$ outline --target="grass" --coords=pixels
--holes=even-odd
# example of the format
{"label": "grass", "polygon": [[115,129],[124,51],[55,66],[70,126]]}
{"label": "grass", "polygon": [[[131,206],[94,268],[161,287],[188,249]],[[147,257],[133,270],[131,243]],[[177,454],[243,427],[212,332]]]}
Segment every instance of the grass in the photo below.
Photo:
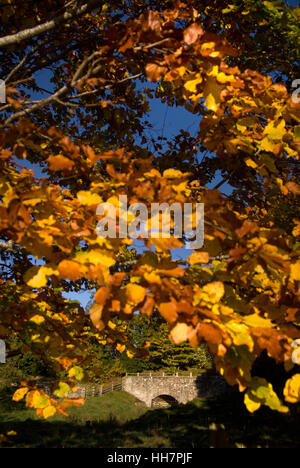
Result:
{"label": "grass", "polygon": [[[0,433],[5,434],[9,431],[15,431],[17,435],[8,437],[11,442],[4,442],[3,447],[20,448],[132,448],[142,447],[161,448],[206,448],[211,446],[222,448],[230,446],[239,447],[257,447],[300,448],[299,438],[300,428],[299,408],[295,407],[291,415],[279,414],[265,408],[251,415],[247,412],[242,403],[241,395],[234,391],[216,398],[197,399],[187,404],[162,409],[150,409],[142,405],[137,405],[137,400],[132,396],[124,392],[115,392],[98,397],[88,398],[84,406],[70,409],[70,418],[56,416],[47,420],[41,420],[36,417],[34,410],[26,408],[22,402],[11,402],[12,388],[1,388],[0,393]],[[219,427],[223,426],[226,430],[211,431],[209,426],[213,423]]]}

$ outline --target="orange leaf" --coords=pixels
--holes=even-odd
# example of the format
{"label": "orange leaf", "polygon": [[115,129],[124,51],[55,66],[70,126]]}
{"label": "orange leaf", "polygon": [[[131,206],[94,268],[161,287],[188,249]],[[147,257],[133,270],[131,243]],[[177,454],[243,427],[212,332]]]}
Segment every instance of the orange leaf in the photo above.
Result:
{"label": "orange leaf", "polygon": [[95,303],[91,308],[89,312],[90,313],[90,317],[93,324],[99,331],[103,330],[105,328],[105,324],[102,318],[103,305],[102,305]]}
{"label": "orange leaf", "polygon": [[187,340],[188,336],[188,332],[189,328],[187,324],[185,323],[177,323],[173,329],[171,330],[170,335],[171,339],[175,344],[179,344]]}
{"label": "orange leaf", "polygon": [[208,263],[210,258],[209,253],[207,252],[195,252],[189,256],[189,263],[192,265],[202,263]]}
{"label": "orange leaf", "polygon": [[158,308],[160,313],[165,319],[167,322],[171,323],[176,321],[177,319],[177,311],[176,302],[174,301],[171,302],[161,303]]}
{"label": "orange leaf", "polygon": [[154,82],[158,81],[164,76],[167,71],[167,67],[158,65],[159,64],[152,63],[150,63],[146,65],[146,74],[149,81]]}
{"label": "orange leaf", "polygon": [[199,338],[203,338],[206,342],[216,344],[221,344],[223,340],[223,337],[221,329],[214,324],[202,323],[197,327],[197,333]]}
{"label": "orange leaf", "polygon": [[110,289],[107,287],[100,287],[95,294],[95,301],[99,304],[100,304],[104,305],[107,299],[109,298],[110,294]]}
{"label": "orange leaf", "polygon": [[71,171],[75,163],[71,160],[61,155],[54,156],[52,155],[48,157],[46,161],[47,161],[49,165],[49,169],[54,171],[58,171],[62,170]]}
{"label": "orange leaf", "polygon": [[58,268],[60,278],[74,280],[76,280],[82,277],[81,266],[79,263],[69,260],[63,260],[59,263]]}
{"label": "orange leaf", "polygon": [[195,23],[193,24],[192,24],[187,28],[185,29],[184,34],[184,42],[189,45],[195,42],[196,42],[196,40],[204,34],[204,32],[202,28],[199,24]]}
{"label": "orange leaf", "polygon": [[139,285],[131,283],[129,283],[126,287],[126,292],[127,300],[133,304],[137,304],[143,301],[146,293],[146,289],[143,287]]}

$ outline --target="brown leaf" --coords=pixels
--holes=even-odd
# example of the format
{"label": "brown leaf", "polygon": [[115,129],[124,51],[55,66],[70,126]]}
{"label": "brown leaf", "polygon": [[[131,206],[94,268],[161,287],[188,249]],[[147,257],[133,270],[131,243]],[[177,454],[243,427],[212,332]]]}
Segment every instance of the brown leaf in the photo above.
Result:
{"label": "brown leaf", "polygon": [[289,182],[285,184],[285,186],[289,191],[295,195],[299,195],[300,193],[300,187],[297,183],[293,182]]}
{"label": "brown leaf", "polygon": [[176,321],[178,316],[177,311],[176,302],[174,301],[170,302],[167,302],[159,304],[158,308],[160,313],[165,319],[167,322],[172,323]]}
{"label": "brown leaf", "polygon": [[103,330],[105,328],[105,324],[103,320],[102,319],[103,305],[102,305],[95,303],[91,308],[89,312],[90,313],[90,317],[93,324],[99,331]]}
{"label": "brown leaf", "polygon": [[279,332],[272,328],[256,327],[251,330],[251,334],[256,340],[256,344],[262,351],[263,349],[267,350],[269,356],[274,358],[278,362],[282,361],[284,355],[285,349],[284,344],[282,339],[283,337]]}
{"label": "brown leaf", "polygon": [[199,24],[195,23],[193,24],[191,24],[184,32],[184,42],[189,45],[195,42],[196,42],[196,40],[204,34],[204,32],[202,28]]}
{"label": "brown leaf", "polygon": [[154,82],[158,81],[165,75],[167,71],[167,67],[159,65],[155,63],[148,63],[146,66],[146,74],[149,81]]}
{"label": "brown leaf", "polygon": [[110,295],[110,290],[109,288],[104,286],[104,287],[99,288],[95,294],[95,301],[99,304],[104,305]]}
{"label": "brown leaf", "polygon": [[141,309],[140,308],[141,313],[143,313],[149,316],[152,314],[155,304],[155,302],[152,296],[147,295],[146,299]]}
{"label": "brown leaf", "polygon": [[250,232],[252,233],[258,230],[258,228],[257,224],[251,221],[247,220],[245,220],[241,228],[235,230],[236,233],[239,238],[241,238],[243,237]]}
{"label": "brown leaf", "polygon": [[197,328],[197,333],[199,338],[204,339],[206,342],[216,344],[221,344],[223,340],[223,336],[222,332],[220,328],[214,324],[210,323],[200,323]]}
{"label": "brown leaf", "polygon": [[158,32],[160,30],[161,26],[161,22],[159,13],[151,10],[149,10],[144,16],[142,26],[142,30],[146,31],[150,29],[151,30]]}
{"label": "brown leaf", "polygon": [[57,156],[52,155],[48,157],[46,161],[47,161],[49,165],[49,169],[55,171],[61,171],[59,170],[66,171],[71,171],[75,163],[71,160],[61,155],[57,155]]}

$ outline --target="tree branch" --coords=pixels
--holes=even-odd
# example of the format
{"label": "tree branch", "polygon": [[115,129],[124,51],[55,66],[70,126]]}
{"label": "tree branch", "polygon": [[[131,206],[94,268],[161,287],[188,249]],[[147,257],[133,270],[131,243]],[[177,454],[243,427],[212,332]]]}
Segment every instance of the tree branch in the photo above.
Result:
{"label": "tree branch", "polygon": [[81,15],[85,14],[93,8],[99,6],[99,0],[89,0],[88,2],[81,6],[73,9],[72,11],[63,13],[52,20],[34,27],[26,29],[15,34],[5,36],[0,39],[0,47],[5,47],[12,44],[16,44],[20,42],[38,35],[42,34],[51,30],[55,28],[58,24],[65,23],[70,20]]}

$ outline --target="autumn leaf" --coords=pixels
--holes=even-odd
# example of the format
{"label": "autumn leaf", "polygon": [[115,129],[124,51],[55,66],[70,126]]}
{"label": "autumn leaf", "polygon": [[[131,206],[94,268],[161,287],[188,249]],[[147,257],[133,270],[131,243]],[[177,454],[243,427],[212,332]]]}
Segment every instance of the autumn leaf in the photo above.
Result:
{"label": "autumn leaf", "polygon": [[189,263],[192,265],[202,263],[208,263],[210,258],[209,253],[207,252],[201,252],[197,251],[195,252],[189,256]]}
{"label": "autumn leaf", "polygon": [[184,34],[184,42],[189,45],[192,44],[198,40],[204,33],[203,29],[202,28],[199,24],[195,23],[194,23],[185,29]]}
{"label": "autumn leaf", "polygon": [[54,416],[56,413],[56,407],[52,405],[50,405],[43,409],[43,410],[42,414],[43,418],[48,419],[50,417]]}
{"label": "autumn leaf", "polygon": [[217,303],[220,301],[224,294],[224,286],[222,282],[212,282],[203,286],[202,291],[201,289],[200,297],[203,296],[203,299],[208,301],[209,302],[213,303]]}
{"label": "autumn leaf", "polygon": [[99,249],[92,249],[92,250],[80,252],[74,257],[74,261],[84,264],[88,263],[95,264],[100,264],[101,266],[108,267],[112,266],[115,262],[113,253],[111,251]]}
{"label": "autumn leaf", "polygon": [[20,401],[25,396],[29,389],[28,387],[22,387],[24,388],[20,388],[15,391],[12,398],[13,401]]}
{"label": "autumn leaf", "polygon": [[96,328],[100,331],[104,329],[106,325],[104,321],[102,320],[103,316],[103,306],[104,305],[95,303],[91,308],[89,312],[90,317],[93,324]]}
{"label": "autumn leaf", "polygon": [[287,413],[289,411],[288,407],[284,406],[273,389],[272,384],[268,383],[266,379],[258,377],[254,377],[251,381],[248,389],[245,395],[244,401],[247,408],[250,412],[254,412],[263,404],[267,406],[272,409],[276,410],[283,413]]}
{"label": "autumn leaf", "polygon": [[149,81],[154,82],[158,81],[165,75],[167,71],[167,67],[154,63],[148,63],[146,66],[146,74]]}
{"label": "autumn leaf", "polygon": [[70,378],[74,378],[79,381],[83,379],[84,375],[83,369],[79,366],[74,366],[68,371],[68,375]]}
{"label": "autumn leaf", "polygon": [[197,92],[197,86],[203,82],[203,79],[201,73],[197,73],[199,74],[196,74],[194,79],[186,81],[184,85],[185,89],[194,94],[198,93]]}
{"label": "autumn leaf", "polygon": [[[53,393],[57,396],[59,397],[63,397],[67,396],[70,390],[70,386],[67,383],[63,382],[59,382],[58,385],[59,386],[55,389]],[[69,373],[70,375],[70,372]]]}
{"label": "autumn leaf", "polygon": [[44,392],[37,390],[31,390],[26,396],[26,406],[37,409],[42,409],[48,406],[49,406],[50,402],[48,395],[47,396]]}
{"label": "autumn leaf", "polygon": [[163,177],[167,178],[168,179],[176,179],[184,177],[187,174],[182,173],[180,170],[172,169],[168,169],[163,172]]}
{"label": "autumn leaf", "polygon": [[59,263],[58,268],[58,270],[60,278],[74,280],[81,278],[83,274],[82,267],[80,264],[74,261],[70,260],[63,260]]}
{"label": "autumn leaf", "polygon": [[185,323],[180,322],[175,325],[175,327],[171,330],[170,335],[171,339],[175,344],[179,344],[187,340],[188,336],[188,332],[189,328],[187,324]]}
{"label": "autumn leaf", "polygon": [[55,267],[47,266],[40,266],[42,267],[32,266],[24,275],[24,280],[28,285],[29,286],[35,288],[40,288],[47,285],[48,276],[54,275],[58,275],[58,271]]}
{"label": "autumn leaf", "polygon": [[126,297],[128,301],[136,305],[140,303],[144,300],[146,292],[145,288],[139,285],[131,283],[128,283],[126,287]]}
{"label": "autumn leaf", "polygon": [[173,301],[170,302],[160,303],[158,307],[160,314],[164,317],[167,322],[172,323],[176,321],[178,316],[177,311],[176,303]]}
{"label": "autumn leaf", "polygon": [[296,403],[300,401],[300,374],[296,374],[286,381],[283,393],[286,401],[292,403]]}
{"label": "autumn leaf", "polygon": [[49,169],[53,171],[70,171],[72,170],[75,163],[71,160],[61,155],[53,156],[53,155],[48,157],[46,161],[47,161],[49,165]]}
{"label": "autumn leaf", "polygon": [[109,298],[110,294],[110,289],[107,287],[100,287],[95,294],[95,301],[99,304],[105,304],[106,300]]}
{"label": "autumn leaf", "polygon": [[296,263],[292,263],[290,267],[290,280],[293,281],[300,281],[300,261],[299,259]]}
{"label": "autumn leaf", "polygon": [[205,105],[209,111],[210,110],[211,110],[215,112],[219,109],[221,102],[221,91],[223,90],[224,86],[221,85],[217,82],[215,77],[210,76],[206,81],[203,90],[203,95],[205,99]]}
{"label": "autumn leaf", "polygon": [[85,206],[93,206],[102,203],[102,199],[101,198],[98,194],[89,192],[90,191],[80,191],[77,193],[77,197],[80,203],[81,204]]}

